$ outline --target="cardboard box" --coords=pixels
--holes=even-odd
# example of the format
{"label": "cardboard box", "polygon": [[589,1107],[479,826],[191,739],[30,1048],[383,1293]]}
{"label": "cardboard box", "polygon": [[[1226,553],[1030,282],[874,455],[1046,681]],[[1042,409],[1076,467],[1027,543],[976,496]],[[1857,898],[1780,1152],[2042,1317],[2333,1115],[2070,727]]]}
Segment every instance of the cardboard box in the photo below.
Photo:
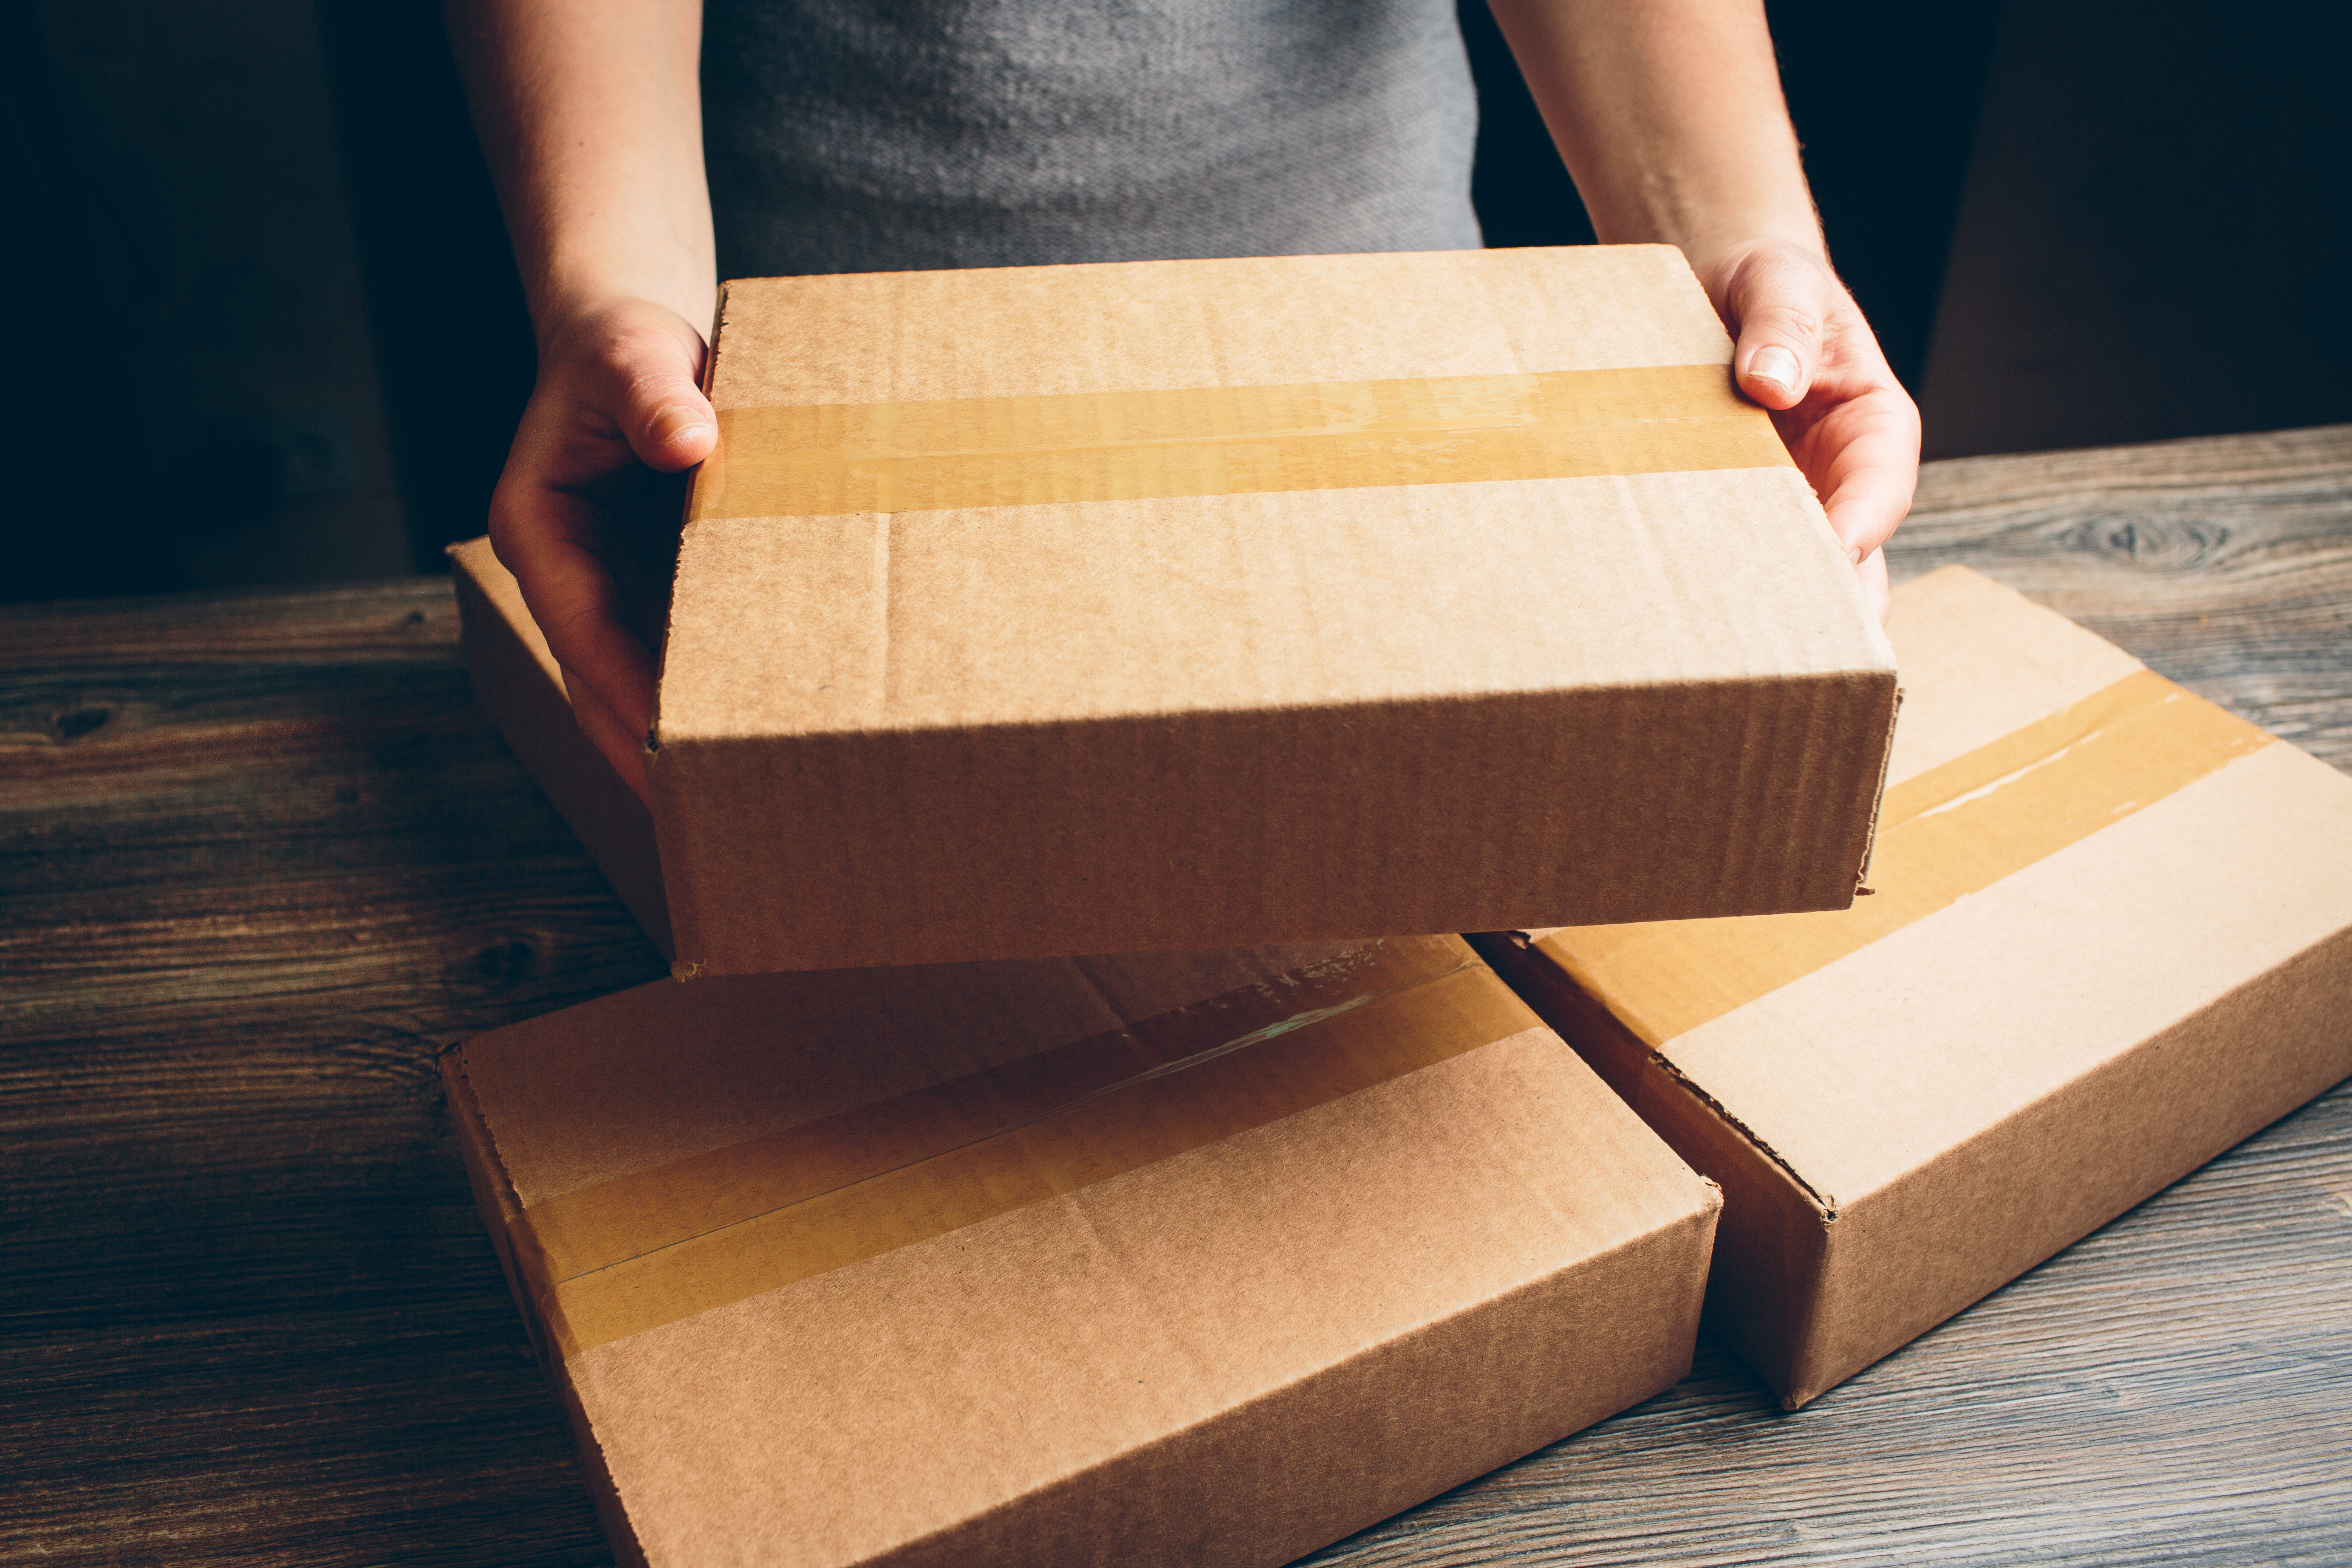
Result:
{"label": "cardboard box", "polygon": [[1121,264],[733,281],[724,289],[709,375],[722,440],[692,482],[649,766],[664,878],[681,959],[715,973],[1195,947],[1389,932],[1845,907],[1865,860],[1895,696],[1891,657],[1822,512],[1763,414],[1731,388],[1728,341],[1677,250],[1646,247]]}
{"label": "cardboard box", "polygon": [[1349,946],[661,982],[452,1047],[442,1069],[474,1190],[575,1430],[615,1555],[637,1563],[1276,1563],[1367,1525],[1666,1388],[1688,1368],[1718,1200],[1455,938]]}
{"label": "cardboard box", "polygon": [[477,699],[665,957],[677,958],[652,816],[645,805],[611,768],[576,724],[561,668],[521,598],[518,583],[498,560],[487,537],[449,546],[464,649]]}
{"label": "cardboard box", "polygon": [[1725,1187],[1727,1206],[1707,1303],[1711,1322],[1796,1408],[2340,1080],[2352,1060],[2352,780],[2148,671],[2125,652],[1983,577],[1953,566],[1898,587],[1891,623],[1906,689],[1868,896],[1845,913],[1559,931],[1478,941],[1515,985],[1687,1160]]}

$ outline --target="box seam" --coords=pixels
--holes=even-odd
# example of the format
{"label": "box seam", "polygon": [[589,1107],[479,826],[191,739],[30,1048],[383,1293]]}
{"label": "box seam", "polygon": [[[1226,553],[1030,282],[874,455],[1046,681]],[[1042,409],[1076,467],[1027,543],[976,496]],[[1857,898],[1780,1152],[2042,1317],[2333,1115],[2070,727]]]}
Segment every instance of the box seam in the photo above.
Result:
{"label": "box seam", "polygon": [[[1680,1068],[1661,1048],[1626,1033],[1644,1053],[1675,1084],[1781,1172],[1803,1193],[1819,1213],[1825,1226],[1836,1221],[1840,1212],[1835,1195],[1821,1193],[1798,1169],[1757,1132]],[[1536,948],[1536,941],[1525,931],[1513,931],[1498,934],[1525,952]],[[1595,1005],[1606,1008],[1595,999]]]}
{"label": "box seam", "polygon": [[[1885,670],[1857,666],[1765,676],[1748,674],[1582,684],[1573,687],[1496,687],[1473,690],[1403,692],[1345,702],[1325,702],[1307,698],[1283,703],[1240,702],[1227,707],[1194,707],[1095,712],[1054,718],[976,720],[950,718],[919,723],[855,723],[844,728],[785,731],[770,730],[699,733],[666,740],[662,747],[713,748],[743,745],[770,746],[936,734],[982,734],[1085,731],[1105,725],[1195,721],[1221,718],[1253,719],[1297,714],[1348,717],[1431,706],[1456,707],[1564,698],[1574,700],[1671,691],[1678,693],[1720,689],[1737,692],[1752,689],[1759,679],[1780,679],[1796,687],[1884,677]],[[1889,720],[1886,752],[1879,768],[1882,785],[1891,754],[1893,724]]]}
{"label": "box seam", "polygon": [[1878,773],[1878,780],[1864,836],[1862,863],[1856,874],[1854,890],[1855,897],[1874,895],[1875,890],[1867,885],[1875,849],[1877,827],[1883,812],[1888,775],[1891,769],[1895,737],[1905,696],[1904,689],[1898,683],[1895,688]]}

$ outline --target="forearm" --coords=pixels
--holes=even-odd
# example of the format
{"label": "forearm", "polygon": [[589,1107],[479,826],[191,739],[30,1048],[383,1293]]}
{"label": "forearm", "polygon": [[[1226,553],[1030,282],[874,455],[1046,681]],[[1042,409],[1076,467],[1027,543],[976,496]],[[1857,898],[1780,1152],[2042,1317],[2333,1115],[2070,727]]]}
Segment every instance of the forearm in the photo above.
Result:
{"label": "forearm", "polygon": [[1820,254],[1822,237],[1785,107],[1761,0],[1492,0],[1493,8],[1603,243],[1665,242],[1680,246],[1701,266],[1730,248],[1761,240],[1796,244]]}
{"label": "forearm", "polygon": [[562,324],[624,300],[649,300],[707,331],[716,293],[711,223],[702,156],[698,79],[700,0],[446,0],[447,21],[477,127],[496,184],[542,346]]}

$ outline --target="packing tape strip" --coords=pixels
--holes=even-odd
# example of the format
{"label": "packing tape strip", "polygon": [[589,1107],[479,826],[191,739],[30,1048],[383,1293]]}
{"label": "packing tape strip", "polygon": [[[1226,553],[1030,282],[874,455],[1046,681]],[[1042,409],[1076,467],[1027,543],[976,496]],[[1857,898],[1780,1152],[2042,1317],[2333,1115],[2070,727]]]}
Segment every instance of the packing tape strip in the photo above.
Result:
{"label": "packing tape strip", "polygon": [[1738,396],[1724,363],[1529,374],[721,410],[718,449],[697,471],[688,520],[912,511],[1015,505],[1792,466],[1767,413]]}
{"label": "packing tape strip", "polygon": [[1542,936],[1538,946],[1646,1043],[1655,1047],[1780,988],[2046,858],[2267,744],[2270,734],[2151,672],[2142,669],[2055,714],[1890,788],[1883,804],[1871,871],[1874,894],[1840,911],[1563,929]]}
{"label": "packing tape strip", "polygon": [[1540,1026],[1530,1012],[1456,940],[1411,939],[1380,943],[1367,963],[1314,969],[935,1087],[598,1184],[525,1209],[509,1226],[517,1261],[552,1342],[563,1357],[961,1228],[1222,1140]]}

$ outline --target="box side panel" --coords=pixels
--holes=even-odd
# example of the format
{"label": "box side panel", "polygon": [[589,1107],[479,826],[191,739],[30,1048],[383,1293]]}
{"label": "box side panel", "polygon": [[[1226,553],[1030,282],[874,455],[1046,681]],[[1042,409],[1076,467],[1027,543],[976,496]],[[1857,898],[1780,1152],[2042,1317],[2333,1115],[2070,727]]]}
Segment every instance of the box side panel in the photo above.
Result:
{"label": "box side panel", "polygon": [[1507,982],[1688,1165],[1718,1184],[1725,1197],[1706,1290],[1706,1324],[1783,1395],[1799,1374],[1800,1350],[1811,1338],[1822,1289],[1824,1262],[1840,1221],[1783,1166],[1568,978],[1553,962],[1515,932],[1473,937],[1473,944]]}
{"label": "box side panel", "polygon": [[611,885],[666,957],[676,956],[651,814],[579,730],[554,662],[509,574],[483,539],[453,546],[454,583],[461,612],[464,647],[478,700],[603,871]]}
{"label": "box side panel", "polygon": [[1216,1418],[877,1560],[906,1568],[982,1562],[1169,1565],[1280,1563],[1368,1526],[1602,1419],[1674,1384],[1690,1367],[1716,1214],[1711,1207],[1488,1303],[1430,1325]]}
{"label": "box side panel", "polygon": [[1860,1371],[2352,1074],[2352,928],[2326,939],[1904,1177],[1855,1202],[1843,1213],[1832,1237],[1820,1312],[1783,1392],[1792,1409]]}
{"label": "box side panel", "polygon": [[560,1359],[552,1353],[547,1330],[520,1277],[510,1241],[510,1223],[522,1210],[499,1159],[494,1141],[467,1078],[464,1046],[459,1044],[442,1052],[439,1066],[454,1131],[473,1194],[530,1342],[565,1412],[601,1528],[620,1568],[646,1568],[646,1557],[630,1525],[590,1423]]}
{"label": "box side panel", "polygon": [[[704,911],[698,940],[679,955],[723,973],[1340,939],[1367,931],[1441,932],[1846,907],[1863,864],[1895,703],[1892,674],[1853,674],[1040,726],[665,744],[654,777],[674,907]],[[761,802],[761,836],[749,837],[742,802]]]}

